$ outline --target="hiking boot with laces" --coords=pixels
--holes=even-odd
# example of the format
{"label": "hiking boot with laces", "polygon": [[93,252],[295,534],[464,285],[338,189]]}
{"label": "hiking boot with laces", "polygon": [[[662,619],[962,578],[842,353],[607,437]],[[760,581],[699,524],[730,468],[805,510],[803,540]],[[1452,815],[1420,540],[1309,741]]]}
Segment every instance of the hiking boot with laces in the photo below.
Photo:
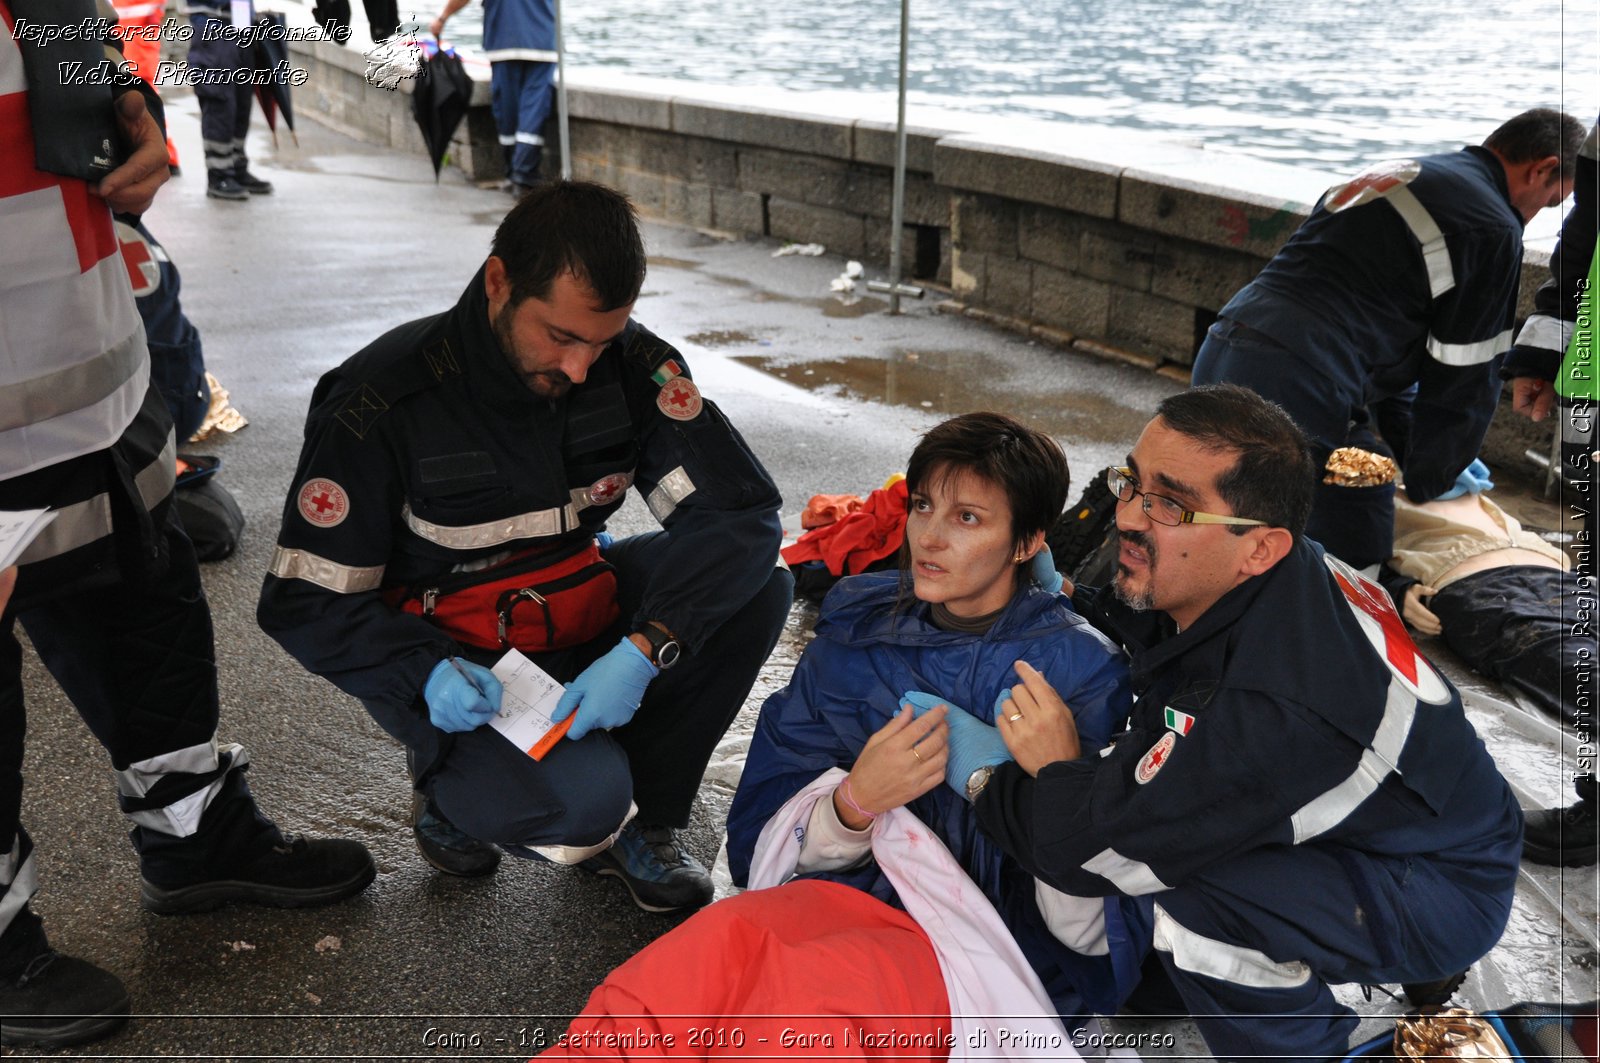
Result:
{"label": "hiking boot with laces", "polygon": [[501,862],[501,852],[496,846],[467,835],[445,818],[431,800],[420,793],[413,792],[413,833],[419,851],[428,864],[445,873],[463,877],[480,877],[494,873]]}
{"label": "hiking boot with laces", "polygon": [[713,884],[706,868],[680,848],[672,828],[663,826],[641,826],[635,821],[625,827],[611,848],[580,863],[580,867],[599,875],[616,877],[626,885],[636,905],[647,912],[663,912],[704,907],[713,899]]}
{"label": "hiking boot with laces", "polygon": [[1596,813],[1596,801],[1584,799],[1569,807],[1526,812],[1523,851],[1524,859],[1540,864],[1570,867],[1585,867],[1597,863],[1597,843],[1600,839],[1600,820]]}
{"label": "hiking boot with laces", "polygon": [[286,908],[311,907],[335,903],[359,893],[374,880],[376,872],[371,855],[362,843],[339,839],[309,839],[298,836],[285,836],[281,844],[273,845],[225,873],[187,883],[158,884],[145,877],[141,883],[141,904],[146,910],[165,915],[205,912],[231,902]]}
{"label": "hiking boot with laces", "polygon": [[18,973],[0,976],[0,1045],[12,1047],[33,1046],[50,1049],[87,1042],[111,1034],[127,1021],[130,1000],[123,982],[114,975],[86,961],[47,950],[32,958]]}
{"label": "hiking boot with laces", "polygon": [[274,190],[272,184],[255,176],[244,166],[235,166],[232,172],[233,180],[248,194],[260,195],[271,194]]}
{"label": "hiking boot with laces", "polygon": [[237,201],[249,200],[249,194],[235,178],[231,170],[208,170],[206,196],[214,198]]}

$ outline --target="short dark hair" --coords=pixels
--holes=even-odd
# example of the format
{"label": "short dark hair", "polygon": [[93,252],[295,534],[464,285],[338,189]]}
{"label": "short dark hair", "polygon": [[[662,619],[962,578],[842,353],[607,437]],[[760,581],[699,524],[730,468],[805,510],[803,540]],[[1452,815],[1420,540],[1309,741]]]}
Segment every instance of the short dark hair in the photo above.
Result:
{"label": "short dark hair", "polygon": [[627,198],[610,188],[591,182],[553,181],[535,187],[506,215],[495,232],[490,252],[505,264],[513,307],[529,297],[545,299],[557,277],[568,272],[586,284],[598,298],[601,311],[615,310],[635,302],[643,285],[647,262],[634,208]]}
{"label": "short dark hair", "polygon": [[[1211,452],[1231,451],[1239,455],[1233,466],[1218,479],[1217,492],[1236,515],[1266,522],[1269,526],[1285,528],[1299,539],[1309,517],[1316,488],[1316,468],[1306,436],[1282,408],[1245,387],[1226,383],[1196,387],[1173,395],[1158,404],[1156,413],[1167,427],[1193,441],[1198,447]],[[1234,534],[1246,534],[1250,526],[1228,526]]]}
{"label": "short dark hair", "polygon": [[1561,161],[1559,176],[1561,180],[1573,180],[1578,153],[1588,130],[1574,117],[1550,108],[1535,108],[1521,113],[1505,122],[1486,138],[1482,146],[1495,152],[1509,163],[1533,162],[1556,155]]}
{"label": "short dark hair", "polygon": [[1048,531],[1063,511],[1070,483],[1070,469],[1061,447],[1053,438],[1002,414],[978,411],[951,418],[930,429],[916,446],[907,465],[907,486],[911,494],[926,493],[964,471],[1001,487],[1011,508],[1013,545],[1019,546],[1036,533]]}

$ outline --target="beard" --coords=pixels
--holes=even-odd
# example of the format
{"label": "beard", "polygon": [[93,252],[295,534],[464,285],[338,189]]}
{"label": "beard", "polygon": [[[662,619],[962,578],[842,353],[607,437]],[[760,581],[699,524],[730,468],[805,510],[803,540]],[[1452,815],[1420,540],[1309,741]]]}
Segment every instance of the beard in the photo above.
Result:
{"label": "beard", "polygon": [[509,302],[496,316],[493,323],[493,330],[507,364],[531,392],[543,398],[554,400],[566,394],[572,388],[572,380],[564,372],[557,370],[530,371],[525,369],[512,333],[513,306]]}
{"label": "beard", "polygon": [[1147,611],[1154,608],[1153,580],[1156,561],[1156,548],[1154,542],[1144,533],[1118,531],[1119,543],[1125,541],[1141,550],[1146,556],[1146,583],[1143,591],[1135,591],[1126,583],[1131,571],[1119,562],[1113,580],[1113,592],[1123,604],[1136,611]]}

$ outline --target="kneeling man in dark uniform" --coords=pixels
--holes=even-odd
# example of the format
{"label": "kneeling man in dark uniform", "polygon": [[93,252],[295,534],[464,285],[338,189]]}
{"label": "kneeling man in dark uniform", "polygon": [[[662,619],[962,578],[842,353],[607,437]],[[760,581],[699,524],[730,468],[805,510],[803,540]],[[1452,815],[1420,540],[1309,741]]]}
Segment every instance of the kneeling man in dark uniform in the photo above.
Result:
{"label": "kneeling man in dark uniform", "polygon": [[[258,611],[260,624],[306,667],[361,700],[377,721],[407,747],[416,788],[416,837],[423,856],[439,870],[466,875],[491,873],[504,850],[619,877],[648,911],[698,907],[712,899],[709,874],[677,844],[710,754],[740,707],[780,631],[791,599],[792,579],[778,564],[780,498],[769,476],[721,411],[699,392],[680,353],[629,318],[645,276],[645,256],[632,207],[622,196],[595,184],[554,183],[526,197],[500,224],[487,261],[452,310],[397,327],[321,379],[313,396],[303,449]],[[538,761],[486,724],[501,708],[501,687],[487,666],[516,646],[568,687],[553,718],[572,718],[566,736]],[[614,541],[602,531],[633,486],[664,530]]]}
{"label": "kneeling man in dark uniform", "polygon": [[[1084,897],[1121,896],[1121,917],[1148,941],[1218,1060],[1341,1058],[1357,1020],[1330,992],[1329,983],[1402,983],[1415,1000],[1448,997],[1465,969],[1496,945],[1510,915],[1523,822],[1512,792],[1464,715],[1458,692],[1417,652],[1385,591],[1302,535],[1317,481],[1305,438],[1280,408],[1242,387],[1216,384],[1164,399],[1122,466],[1109,473],[1121,546],[1113,586],[1074,594],[1079,610],[1129,650],[1136,699],[1128,729],[1103,756],[1081,756],[1071,714],[1041,676],[1027,669],[997,718],[999,735],[1013,758],[953,782],[972,797],[982,828],[1031,873],[1062,892]],[[951,727],[951,761],[969,730]]]}

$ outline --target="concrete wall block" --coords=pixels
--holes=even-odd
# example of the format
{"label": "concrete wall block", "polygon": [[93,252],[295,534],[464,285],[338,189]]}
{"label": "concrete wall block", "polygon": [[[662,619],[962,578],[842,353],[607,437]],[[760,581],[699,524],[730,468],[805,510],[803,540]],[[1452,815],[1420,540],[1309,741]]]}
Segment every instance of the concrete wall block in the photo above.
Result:
{"label": "concrete wall block", "polygon": [[671,130],[671,97],[663,94],[615,89],[581,88],[569,85],[568,96],[569,118],[594,120],[633,128]]}
{"label": "concrete wall block", "polygon": [[[941,275],[947,283],[949,275],[949,258],[947,234],[942,234],[939,265],[931,276],[914,276],[917,256],[917,229],[909,224],[903,227],[901,249],[903,275],[906,280],[939,280]],[[891,257],[890,226],[887,219],[868,217],[864,221],[865,237],[864,255],[868,260],[884,269],[886,277]]]}
{"label": "concrete wall block", "polygon": [[768,194],[851,213],[889,217],[891,204],[891,181],[887,175],[861,168],[840,160],[757,149],[739,150],[737,187],[744,191]]}
{"label": "concrete wall block", "polygon": [[713,228],[712,189],[707,185],[664,177],[662,181],[662,197],[664,216],[700,228]]}
{"label": "concrete wall block", "polygon": [[672,130],[682,134],[839,159],[850,159],[854,123],[844,119],[832,119],[766,108],[705,103],[675,98],[672,103]]}
{"label": "concrete wall block", "polygon": [[629,168],[617,168],[614,187],[628,197],[641,213],[659,218],[668,217],[666,179],[659,175]]}
{"label": "concrete wall block", "polygon": [[820,243],[833,253],[862,255],[866,252],[864,219],[859,215],[773,196],[768,199],[768,215],[770,223],[770,235],[776,238],[804,243]]}
{"label": "concrete wall block", "polygon": [[1018,252],[1022,257],[1063,270],[1072,271],[1077,269],[1081,256],[1084,216],[1059,209],[1031,204],[1021,204],[1018,209],[1018,227],[1017,244]]}
{"label": "concrete wall block", "polygon": [[[947,229],[951,224],[952,198],[949,190],[933,181],[929,174],[908,172],[906,177],[904,209],[904,220],[909,224],[930,225]],[[886,178],[890,187],[890,203],[892,209],[892,170]]]}
{"label": "concrete wall block", "polygon": [[[874,121],[862,119],[855,123],[853,156],[856,161],[893,169],[896,159],[896,124],[892,121]],[[932,173],[934,148],[939,139],[956,131],[949,129],[907,125],[907,170]]]}
{"label": "concrete wall block", "polygon": [[1138,229],[1188,239],[1211,246],[1270,258],[1306,217],[1297,201],[1277,201],[1199,185],[1191,187],[1162,178],[1148,178],[1126,174],[1122,183],[1122,203],[1119,220]]}
{"label": "concrete wall block", "polygon": [[1087,227],[1083,235],[1080,262],[1076,271],[1083,275],[1136,291],[1149,291],[1157,243],[1155,236],[1124,226],[1102,223]]}
{"label": "concrete wall block", "polygon": [[679,159],[680,172],[669,175],[709,186],[731,189],[737,187],[739,150],[736,146],[723,142],[699,138],[681,138],[682,152]]}
{"label": "concrete wall block", "polygon": [[1112,287],[1107,282],[1083,277],[1044,264],[1035,264],[1032,269],[1032,316],[1035,321],[1078,335],[1105,337],[1108,328]]}
{"label": "concrete wall block", "polygon": [[1127,347],[1136,352],[1186,364],[1191,364],[1195,346],[1195,307],[1149,294],[1112,287],[1111,291],[1108,323],[1103,337],[1110,343]]}
{"label": "concrete wall block", "polygon": [[1264,260],[1253,256],[1227,252],[1188,241],[1162,238],[1156,243],[1149,291],[1155,295],[1215,312],[1250,281],[1264,264]]}
{"label": "concrete wall block", "polygon": [[762,196],[730,189],[713,187],[711,191],[712,217],[711,228],[749,235],[764,235]]}
{"label": "concrete wall block", "polygon": [[1020,318],[1031,317],[1032,310],[1033,264],[1024,260],[998,255],[989,255],[986,265],[986,281],[981,305],[987,310]]}
{"label": "concrete wall block", "polygon": [[975,136],[944,138],[935,146],[933,178],[954,191],[975,191],[1056,207],[1105,218],[1117,217],[1119,167],[1111,164],[1008,145],[988,143]]}
{"label": "concrete wall block", "polygon": [[1016,258],[1018,251],[1018,204],[1011,200],[992,196],[957,194],[952,197],[951,231],[954,245],[964,250],[994,253],[1007,257]]}
{"label": "concrete wall block", "polygon": [[981,302],[986,281],[988,256],[982,252],[966,251],[953,244],[950,254],[951,264],[950,285],[953,296],[970,304]]}

